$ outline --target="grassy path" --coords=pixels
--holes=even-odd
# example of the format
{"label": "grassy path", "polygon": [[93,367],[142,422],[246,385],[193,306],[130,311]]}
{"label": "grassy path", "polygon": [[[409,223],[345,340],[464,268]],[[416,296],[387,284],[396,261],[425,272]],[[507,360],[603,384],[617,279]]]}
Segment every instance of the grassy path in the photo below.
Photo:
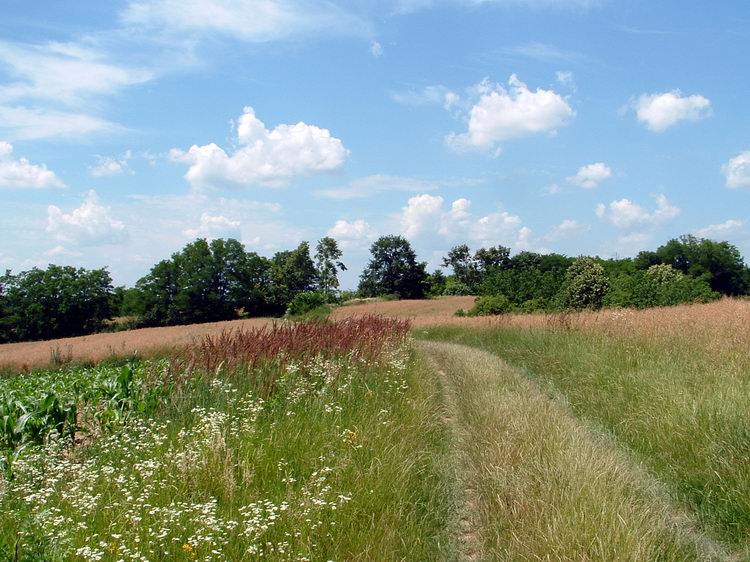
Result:
{"label": "grassy path", "polygon": [[563,403],[548,396],[531,381],[491,353],[452,343],[421,342],[418,347],[428,358],[443,385],[447,424],[454,434],[460,497],[458,541],[463,560],[665,560],[730,560],[734,557],[717,543],[704,536],[693,519],[675,505],[660,483],[652,478],[610,440],[577,419]]}

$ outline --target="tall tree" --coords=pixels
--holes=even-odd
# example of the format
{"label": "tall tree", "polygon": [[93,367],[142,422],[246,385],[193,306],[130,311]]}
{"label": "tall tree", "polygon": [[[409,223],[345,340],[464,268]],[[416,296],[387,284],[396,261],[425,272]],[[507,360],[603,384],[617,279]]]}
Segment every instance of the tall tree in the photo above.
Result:
{"label": "tall tree", "polygon": [[310,248],[309,243],[304,241],[295,250],[278,252],[271,260],[271,278],[274,308],[276,313],[283,314],[289,304],[297,293],[312,291],[316,288],[316,273],[314,264],[310,256]]}
{"label": "tall tree", "polygon": [[456,282],[466,285],[470,290],[474,290],[480,281],[479,271],[475,260],[469,248],[465,243],[452,248],[443,260],[443,266],[451,268]]}
{"label": "tall tree", "polygon": [[403,298],[423,298],[427,289],[426,262],[417,262],[416,255],[409,242],[404,237],[391,235],[381,237],[373,243],[370,249],[372,256],[366,268],[360,277],[359,292],[364,296],[377,296],[389,294],[396,294]]}
{"label": "tall tree", "polygon": [[339,287],[338,270],[346,271],[346,266],[339,260],[342,256],[342,252],[339,248],[336,240],[331,237],[323,237],[317,244],[315,257],[317,278],[319,290],[323,293],[327,301],[331,301],[335,299]]}
{"label": "tall tree", "polygon": [[4,334],[0,338],[9,341],[35,340],[88,334],[100,328],[104,320],[111,318],[111,303],[113,291],[111,277],[106,269],[89,270],[67,266],[50,265],[44,270],[36,268],[13,275],[7,271],[0,281],[0,292],[5,310],[2,323]]}

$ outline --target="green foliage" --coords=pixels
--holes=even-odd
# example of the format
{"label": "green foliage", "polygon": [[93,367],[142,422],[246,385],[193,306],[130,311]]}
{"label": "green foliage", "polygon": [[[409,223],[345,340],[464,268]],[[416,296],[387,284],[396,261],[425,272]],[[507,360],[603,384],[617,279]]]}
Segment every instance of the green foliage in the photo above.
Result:
{"label": "green foliage", "polygon": [[643,252],[634,260],[639,269],[646,269],[652,265],[667,264],[691,277],[706,280],[713,291],[726,295],[736,295],[747,294],[750,289],[750,272],[737,248],[728,242],[719,242],[690,235],[684,235],[661,246],[654,252]]}
{"label": "green foliage", "polygon": [[472,290],[468,285],[459,281],[454,280],[454,278],[449,278],[447,282],[444,290],[442,295],[449,296],[467,296],[472,294]]}
{"label": "green foliage", "polygon": [[602,307],[605,298],[610,288],[609,280],[603,267],[590,258],[582,257],[571,264],[566,273],[565,280],[558,296],[561,307],[579,310],[584,309],[598,309]]}
{"label": "green foliage", "polygon": [[429,290],[428,293],[430,297],[437,297],[443,295],[446,287],[447,281],[446,277],[440,269],[436,269],[432,274],[428,275],[427,282],[429,286]]}
{"label": "green foliage", "polygon": [[396,294],[401,298],[423,298],[428,288],[428,277],[425,271],[426,262],[417,262],[416,255],[409,242],[401,236],[383,236],[374,242],[370,249],[372,256],[366,268],[360,277],[359,292],[363,297],[374,297],[389,294]]}
{"label": "green foliage", "polygon": [[515,307],[521,307],[525,303],[531,301],[541,309],[548,309],[552,307],[556,296],[564,281],[566,272],[573,260],[558,254],[543,255],[530,252],[522,252],[506,261],[503,267],[491,269],[485,276],[480,287],[480,295],[504,294]]}
{"label": "green foliage", "polygon": [[468,316],[480,316],[499,315],[511,312],[512,306],[508,298],[501,294],[495,295],[478,297],[475,301],[474,307],[468,312]]}
{"label": "green foliage", "polygon": [[612,289],[605,299],[606,306],[617,306],[639,308],[644,308],[658,306],[669,306],[688,303],[709,302],[719,297],[719,293],[713,291],[705,279],[688,276],[666,264],[651,265],[646,271],[637,271],[633,275],[616,277],[612,284]]}
{"label": "green foliage", "polygon": [[327,300],[325,295],[320,292],[303,292],[295,295],[287,308],[286,313],[289,316],[300,316],[308,313],[313,310],[326,304]]}
{"label": "green foliage", "polygon": [[133,312],[140,312],[144,325],[170,325],[223,320],[237,317],[237,311],[241,309],[248,315],[261,315],[269,309],[270,289],[269,273],[270,265],[268,260],[253,253],[245,252],[243,245],[235,239],[208,241],[204,239],[198,239],[173,255],[171,259],[161,261],[152,268],[151,272],[136,284],[137,294],[125,294],[123,300]]}
{"label": "green foliage", "polygon": [[319,289],[323,294],[328,302],[335,302],[339,286],[338,274],[338,270],[346,271],[346,266],[340,260],[342,253],[338,246],[336,240],[330,237],[324,237],[317,243],[315,256],[317,281]]}
{"label": "green foliage", "polygon": [[106,269],[89,270],[65,266],[49,265],[45,270],[36,268],[13,275],[8,271],[0,279],[0,342],[46,339],[82,335],[98,330],[106,319],[110,318],[113,289],[110,276]]}
{"label": "green foliage", "polygon": [[313,291],[316,286],[316,273],[315,266],[310,256],[309,242],[302,242],[295,250],[278,252],[271,260],[271,268],[270,275],[273,312],[277,314],[283,314],[294,296],[299,293]]}

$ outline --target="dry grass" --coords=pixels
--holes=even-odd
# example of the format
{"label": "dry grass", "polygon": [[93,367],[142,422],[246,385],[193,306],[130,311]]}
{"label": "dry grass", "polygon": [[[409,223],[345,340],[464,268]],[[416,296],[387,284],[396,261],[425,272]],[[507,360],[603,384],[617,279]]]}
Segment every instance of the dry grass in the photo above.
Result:
{"label": "dry grass", "polygon": [[410,300],[376,301],[340,307],[333,310],[332,315],[335,319],[363,315],[380,315],[411,320],[413,324],[418,326],[444,323],[448,319],[454,318],[454,313],[460,308],[467,310],[473,307],[475,296],[459,296],[457,297],[442,297],[437,299],[421,300]]}
{"label": "dry grass", "polygon": [[[413,327],[447,326],[534,329],[559,328],[595,331],[608,336],[630,336],[651,340],[655,338],[670,338],[687,333],[702,344],[715,347],[719,353],[750,347],[750,299],[725,299],[713,303],[641,310],[609,310],[571,314],[546,314],[506,315],[493,317],[463,318],[454,316],[456,309],[471,309],[475,297],[467,296],[423,300],[379,301],[336,308],[331,315],[334,320],[356,316],[377,315],[410,320]],[[263,318],[160,328],[151,328],[55,340],[0,345],[0,367],[26,371],[65,361],[82,362],[94,362],[113,356],[129,355],[134,353],[147,354],[189,344],[208,334],[216,335],[227,329],[246,329],[270,325],[274,320]]]}
{"label": "dry grass", "polygon": [[84,363],[93,363],[115,356],[126,356],[136,354],[146,355],[169,350],[173,348],[196,342],[206,335],[217,335],[228,329],[248,329],[270,325],[273,320],[262,318],[158,328],[148,328],[112,333],[103,333],[86,336],[35,342],[26,342],[0,345],[0,369],[10,369],[28,371],[67,362]]}

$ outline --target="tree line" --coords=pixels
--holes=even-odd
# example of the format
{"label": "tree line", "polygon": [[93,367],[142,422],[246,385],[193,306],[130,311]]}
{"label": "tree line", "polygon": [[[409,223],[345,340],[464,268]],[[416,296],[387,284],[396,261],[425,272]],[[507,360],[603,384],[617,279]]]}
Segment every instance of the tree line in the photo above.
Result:
{"label": "tree line", "polygon": [[357,292],[340,292],[338,274],[346,269],[337,241],[325,236],[312,249],[307,241],[291,250],[280,251],[268,258],[249,251],[237,239],[196,240],[155,266],[131,288],[115,287],[106,268],[90,270],[52,265],[0,277],[0,343],[81,335],[105,329],[112,317],[128,317],[128,327],[177,325],[258,316],[279,316],[354,297],[426,298],[447,295],[475,295],[479,297],[469,314],[488,314],[610,307],[646,307],[710,301],[724,295],[734,296],[750,294],[750,271],[738,249],[730,244],[687,235],[670,241],[653,251],[640,252],[635,258],[607,259],[521,252],[511,256],[511,249],[500,245],[473,251],[465,244],[453,247],[443,259],[442,268],[427,274],[427,262],[419,261],[409,241],[400,236],[382,236],[370,247],[371,259],[361,274]]}

